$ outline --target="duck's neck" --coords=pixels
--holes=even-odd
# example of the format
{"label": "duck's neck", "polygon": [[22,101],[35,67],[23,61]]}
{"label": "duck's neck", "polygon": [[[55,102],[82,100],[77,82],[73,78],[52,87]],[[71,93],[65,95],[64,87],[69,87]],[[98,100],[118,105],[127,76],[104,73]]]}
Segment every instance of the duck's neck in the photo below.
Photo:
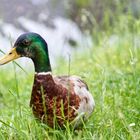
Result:
{"label": "duck's neck", "polygon": [[51,71],[51,67],[49,57],[47,46],[47,42],[46,44],[44,44],[39,47],[37,47],[34,58],[32,58],[35,68],[35,72],[38,73],[43,72],[47,72]]}

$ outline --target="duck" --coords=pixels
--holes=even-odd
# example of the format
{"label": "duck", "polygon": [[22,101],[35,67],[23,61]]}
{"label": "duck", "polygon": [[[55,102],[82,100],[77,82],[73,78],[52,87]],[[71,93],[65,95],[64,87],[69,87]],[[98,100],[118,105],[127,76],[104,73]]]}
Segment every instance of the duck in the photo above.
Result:
{"label": "duck", "polygon": [[65,126],[67,122],[73,125],[73,126],[77,126],[88,119],[92,114],[94,110],[95,106],[94,98],[90,92],[88,87],[86,83],[79,77],[74,75],[69,76],[71,75],[56,76],[52,74],[52,71],[50,62],[47,42],[38,33],[31,32],[27,32],[20,35],[15,42],[11,50],[1,58],[0,59],[0,65],[2,65],[19,58],[22,57],[26,57],[30,58],[33,62],[35,70],[34,78],[31,96],[30,102],[30,106],[32,110],[34,117],[44,123],[53,128],[56,124],[61,127]]}

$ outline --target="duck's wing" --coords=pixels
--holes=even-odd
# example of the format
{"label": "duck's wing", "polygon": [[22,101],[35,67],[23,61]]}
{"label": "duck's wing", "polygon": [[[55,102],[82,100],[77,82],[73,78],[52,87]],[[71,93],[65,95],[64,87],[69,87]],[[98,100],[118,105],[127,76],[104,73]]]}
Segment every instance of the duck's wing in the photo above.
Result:
{"label": "duck's wing", "polygon": [[59,84],[63,85],[63,86],[68,88],[68,86],[71,86],[69,85],[74,86],[75,86],[76,83],[74,82],[80,83],[78,85],[81,87],[85,87],[88,91],[89,89],[85,81],[81,80],[81,78],[77,76],[69,76],[65,75],[63,76],[56,76],[54,77],[54,81]]}
{"label": "duck's wing", "polygon": [[69,92],[76,94],[80,99],[79,108],[77,110],[78,114],[86,114],[84,115],[87,119],[90,116],[94,109],[95,103],[92,95],[89,91],[87,84],[82,80],[81,79],[80,77],[76,76],[56,76],[58,77],[54,77],[54,80],[56,84],[61,84],[61,85],[69,90],[71,91]]}

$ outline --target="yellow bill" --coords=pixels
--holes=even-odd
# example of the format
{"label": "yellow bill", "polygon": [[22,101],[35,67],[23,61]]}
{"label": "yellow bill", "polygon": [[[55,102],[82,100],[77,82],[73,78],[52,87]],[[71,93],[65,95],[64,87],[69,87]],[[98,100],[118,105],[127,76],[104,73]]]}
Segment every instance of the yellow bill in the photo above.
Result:
{"label": "yellow bill", "polygon": [[20,57],[20,55],[18,53],[17,55],[16,48],[12,48],[10,52],[2,57],[1,59],[0,57],[0,65],[6,64],[7,63]]}

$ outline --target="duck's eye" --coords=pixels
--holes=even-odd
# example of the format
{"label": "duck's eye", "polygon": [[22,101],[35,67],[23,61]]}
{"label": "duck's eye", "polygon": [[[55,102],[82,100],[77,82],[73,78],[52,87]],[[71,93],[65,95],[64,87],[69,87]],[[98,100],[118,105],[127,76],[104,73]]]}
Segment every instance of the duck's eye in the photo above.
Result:
{"label": "duck's eye", "polygon": [[29,46],[31,42],[28,40],[26,39],[22,41],[22,44],[26,46]]}

